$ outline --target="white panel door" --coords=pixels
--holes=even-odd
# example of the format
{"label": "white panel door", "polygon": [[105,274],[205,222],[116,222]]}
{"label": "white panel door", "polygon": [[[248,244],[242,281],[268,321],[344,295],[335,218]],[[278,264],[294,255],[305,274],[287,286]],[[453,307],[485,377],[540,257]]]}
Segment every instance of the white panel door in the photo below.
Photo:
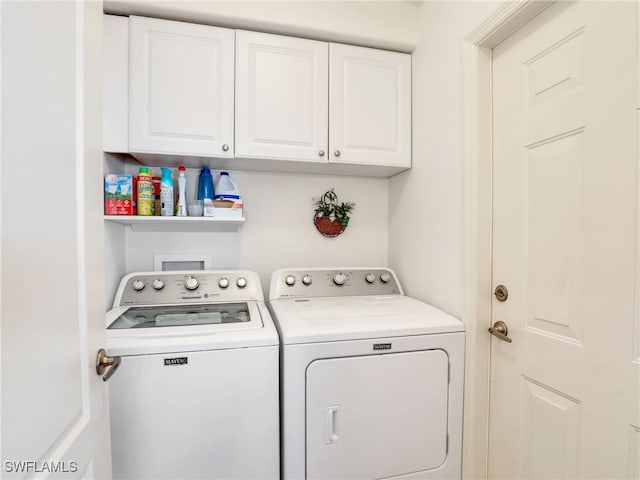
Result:
{"label": "white panel door", "polygon": [[129,148],[131,152],[159,153],[196,156],[233,157],[234,63],[234,31],[208,26],[131,16],[130,21],[130,127]]}
{"label": "white panel door", "polygon": [[329,136],[330,140],[329,161],[338,163],[411,167],[411,55],[339,44],[330,44]]}
{"label": "white panel door", "polygon": [[306,161],[327,162],[328,131],[328,44],[324,42],[244,31],[236,31],[236,155],[240,157]]}
{"label": "white panel door", "polygon": [[447,457],[448,372],[449,359],[443,349],[416,352],[339,358],[318,360],[308,365],[306,377],[306,450],[308,479],[362,479],[383,478],[434,469],[442,465]]}
{"label": "white panel door", "polygon": [[102,194],[101,68],[102,4],[98,2],[1,2],[0,7],[2,38],[2,137],[0,277],[1,291],[1,474],[1,478],[110,478],[111,470],[106,385],[95,371],[96,352],[105,345],[104,314],[104,276]]}
{"label": "white panel door", "polygon": [[632,478],[633,452],[638,453],[639,397],[638,353],[633,346],[639,332],[634,314],[637,202],[636,109],[638,105],[637,2],[556,2],[493,51],[494,137],[494,179],[493,282],[508,287],[509,295],[505,301],[492,300],[492,322],[505,321],[512,344],[492,336],[489,478]]}

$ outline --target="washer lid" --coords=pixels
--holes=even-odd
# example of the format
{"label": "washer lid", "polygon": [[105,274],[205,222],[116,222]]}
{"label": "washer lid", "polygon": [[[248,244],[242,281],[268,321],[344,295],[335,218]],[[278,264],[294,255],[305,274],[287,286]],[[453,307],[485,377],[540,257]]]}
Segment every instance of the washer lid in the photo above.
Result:
{"label": "washer lid", "polygon": [[[243,303],[189,305],[177,305],[130,308],[109,325],[109,329],[151,328],[164,327],[173,327],[197,325],[212,325],[245,324],[251,321],[248,304]],[[254,324],[250,328],[257,328]]]}
{"label": "washer lid", "polygon": [[107,313],[107,350],[110,355],[132,355],[205,350],[270,346],[279,344],[278,336],[270,315],[263,302],[235,302],[218,304],[145,307],[116,307]]}
{"label": "washer lid", "polygon": [[428,304],[409,297],[398,295],[379,296],[337,297],[302,299],[277,299],[270,302],[274,320],[279,324],[283,344],[309,343],[324,341],[332,341],[458,332],[465,331],[462,322],[454,317]]}

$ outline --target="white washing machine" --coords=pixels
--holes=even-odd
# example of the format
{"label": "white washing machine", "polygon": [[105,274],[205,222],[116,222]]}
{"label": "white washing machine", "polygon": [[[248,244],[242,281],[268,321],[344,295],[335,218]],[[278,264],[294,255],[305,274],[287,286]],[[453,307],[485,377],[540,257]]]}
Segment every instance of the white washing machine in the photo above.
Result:
{"label": "white washing machine", "polygon": [[114,478],[157,479],[161,478],[254,479],[279,479],[279,338],[265,304],[258,275],[248,271],[198,271],[194,272],[151,272],[130,274],[123,278],[117,291],[113,308],[107,314],[107,351],[110,356],[120,356],[121,364],[109,381],[111,433]]}
{"label": "white washing machine", "polygon": [[269,306],[282,341],[281,376],[283,479],[382,479],[386,478],[459,479],[461,474],[464,338],[463,325],[459,320],[429,305],[405,295],[394,273],[388,269],[345,268],[341,269],[285,269],[274,272],[271,282]]}

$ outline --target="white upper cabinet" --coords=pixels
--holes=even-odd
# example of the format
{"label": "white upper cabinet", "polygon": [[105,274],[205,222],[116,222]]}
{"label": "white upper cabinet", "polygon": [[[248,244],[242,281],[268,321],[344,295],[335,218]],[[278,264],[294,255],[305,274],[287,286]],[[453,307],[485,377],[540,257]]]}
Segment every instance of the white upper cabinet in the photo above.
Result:
{"label": "white upper cabinet", "polygon": [[128,78],[129,22],[127,17],[111,15],[103,15],[103,151],[125,153],[129,151],[128,138]]}
{"label": "white upper cabinet", "polygon": [[330,44],[329,160],[336,163],[372,165],[409,168],[411,164],[411,56],[406,54],[339,44]]}
{"label": "white upper cabinet", "polygon": [[129,151],[134,152],[207,157],[233,157],[234,89],[234,30],[178,22],[130,16],[129,59]]}
{"label": "white upper cabinet", "polygon": [[112,152],[129,152],[140,161],[152,165],[200,167],[205,165],[232,169],[376,176],[389,176],[411,167],[411,56],[407,54],[284,36],[229,29],[142,17],[105,17],[104,150]]}
{"label": "white upper cabinet", "polygon": [[365,166],[388,167],[387,173],[391,173],[411,167],[411,57],[407,54],[252,32],[238,31],[236,35],[236,157]]}
{"label": "white upper cabinet", "polygon": [[236,58],[235,121],[236,157],[287,160],[297,160],[307,162],[327,162],[328,135],[328,44],[324,42],[244,31],[236,31]]}

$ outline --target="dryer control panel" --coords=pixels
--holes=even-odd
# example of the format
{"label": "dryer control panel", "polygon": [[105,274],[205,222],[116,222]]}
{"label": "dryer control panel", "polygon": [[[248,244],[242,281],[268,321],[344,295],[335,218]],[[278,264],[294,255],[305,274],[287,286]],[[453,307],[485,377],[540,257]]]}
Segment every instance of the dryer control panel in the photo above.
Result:
{"label": "dryer control panel", "polygon": [[275,271],[272,276],[269,296],[271,300],[279,298],[307,298],[345,296],[380,295],[404,294],[395,274],[392,270],[384,268],[359,268],[310,269],[283,269]]}
{"label": "dryer control panel", "polygon": [[117,291],[113,306],[145,306],[179,304],[199,304],[213,302],[232,302],[258,300],[263,301],[263,296],[259,279],[256,273],[250,271],[231,270],[227,271],[161,272],[146,272],[129,274],[123,278]]}

